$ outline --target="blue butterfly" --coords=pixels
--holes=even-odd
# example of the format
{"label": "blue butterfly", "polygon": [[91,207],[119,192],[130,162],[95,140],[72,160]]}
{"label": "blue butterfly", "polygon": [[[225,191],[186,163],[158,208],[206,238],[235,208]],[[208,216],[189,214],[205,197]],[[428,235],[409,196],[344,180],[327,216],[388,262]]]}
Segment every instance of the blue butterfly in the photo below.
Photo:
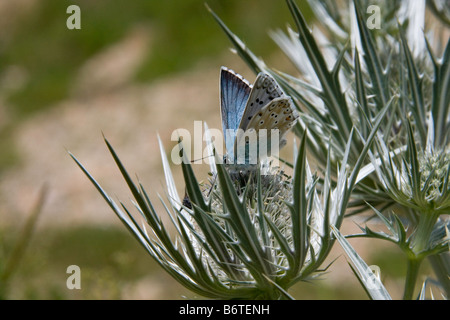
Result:
{"label": "blue butterfly", "polygon": [[[253,85],[230,69],[222,66],[220,80],[220,91],[221,95],[220,104],[222,122],[226,151],[223,161],[227,164],[237,164],[244,168],[255,168],[257,163],[268,155],[275,146],[272,145],[272,133],[277,132],[279,138],[276,142],[280,148],[286,143],[285,135],[295,123],[298,117],[293,105],[291,98],[285,95],[273,77],[266,73],[259,73]],[[249,138],[252,131],[258,136],[256,147],[252,149]],[[260,153],[261,143],[265,143],[266,153]],[[266,136],[262,139],[258,139],[265,131]]]}

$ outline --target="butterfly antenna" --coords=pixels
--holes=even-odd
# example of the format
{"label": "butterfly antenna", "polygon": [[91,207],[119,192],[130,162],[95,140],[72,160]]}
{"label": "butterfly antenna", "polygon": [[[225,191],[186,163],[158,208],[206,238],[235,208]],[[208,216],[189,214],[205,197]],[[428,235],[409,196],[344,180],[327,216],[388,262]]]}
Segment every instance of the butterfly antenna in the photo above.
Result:
{"label": "butterfly antenna", "polygon": [[192,160],[189,162],[194,163],[198,161],[201,161],[208,158],[215,156],[213,155],[208,155],[210,156],[203,157],[199,159]]}

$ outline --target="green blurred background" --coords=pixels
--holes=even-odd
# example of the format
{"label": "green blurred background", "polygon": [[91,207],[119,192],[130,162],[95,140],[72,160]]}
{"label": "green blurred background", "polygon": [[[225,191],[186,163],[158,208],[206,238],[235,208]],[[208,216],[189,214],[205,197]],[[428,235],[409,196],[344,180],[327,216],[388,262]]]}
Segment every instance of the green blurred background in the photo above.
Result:
{"label": "green blurred background", "polygon": [[[0,271],[10,268],[8,277],[0,278],[1,299],[178,299],[195,297],[160,270],[122,225],[69,157],[66,148],[74,153],[109,192],[127,203],[129,196],[123,181],[102,141],[101,130],[106,134],[131,172],[136,172],[152,193],[164,194],[162,170],[156,138],[158,131],[167,148],[174,144],[170,139],[171,132],[179,127],[191,129],[194,120],[202,120],[220,128],[220,118],[218,110],[218,72],[221,65],[226,65],[254,81],[254,77],[242,62],[228,50],[230,43],[205,7],[204,1],[192,0],[114,0],[79,0],[75,1],[29,0],[3,1],[0,5],[0,265]],[[267,34],[270,29],[283,28],[292,21],[284,1],[262,0],[211,0],[207,3],[252,50],[273,65],[288,66],[276,46]],[[309,283],[299,283],[291,292],[298,299],[343,299],[366,298],[337,247],[329,260],[341,256],[323,279]],[[398,278],[404,273],[404,258],[393,248],[386,246],[372,255],[365,254],[365,248],[371,246],[360,239],[355,245],[369,263],[382,267],[384,280],[395,298],[402,285]],[[80,266],[82,274],[82,290],[68,290],[66,286],[66,268],[73,264]],[[81,30],[70,30],[66,28],[67,6],[77,4],[81,10]],[[44,184],[48,187],[37,222],[28,232],[23,230],[39,199],[39,192]],[[174,168],[179,188],[183,192],[179,168]],[[305,15],[309,16],[308,8],[300,3]],[[351,222],[346,231],[355,230]]]}

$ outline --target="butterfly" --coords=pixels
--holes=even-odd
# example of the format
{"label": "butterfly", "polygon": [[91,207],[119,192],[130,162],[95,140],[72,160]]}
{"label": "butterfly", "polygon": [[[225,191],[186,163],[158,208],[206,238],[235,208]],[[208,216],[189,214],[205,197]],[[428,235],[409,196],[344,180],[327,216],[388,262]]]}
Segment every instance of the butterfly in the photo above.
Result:
{"label": "butterfly", "polygon": [[[285,135],[296,122],[298,117],[293,105],[291,98],[284,93],[273,77],[266,73],[262,72],[258,74],[253,86],[240,75],[225,67],[221,67],[220,80],[220,103],[222,126],[224,136],[226,152],[224,159],[224,164],[232,164],[241,169],[254,169],[258,163],[277,147],[281,148],[286,142]],[[256,135],[256,141],[250,139]],[[251,133],[255,133],[252,137]]]}

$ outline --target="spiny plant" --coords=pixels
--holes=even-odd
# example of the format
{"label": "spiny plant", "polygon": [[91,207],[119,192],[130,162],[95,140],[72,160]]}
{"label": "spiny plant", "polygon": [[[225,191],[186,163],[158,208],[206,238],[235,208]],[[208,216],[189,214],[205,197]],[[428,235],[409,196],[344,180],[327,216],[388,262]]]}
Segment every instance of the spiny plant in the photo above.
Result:
{"label": "spiny plant", "polygon": [[[250,182],[241,190],[237,190],[225,164],[211,162],[211,171],[215,178],[211,185],[202,185],[195,176],[190,162],[185,158],[181,164],[188,197],[183,200],[178,195],[168,160],[162,144],[159,140],[167,188],[168,204],[161,199],[175,231],[175,236],[171,236],[169,230],[164,225],[142,184],[133,182],[110,143],[104,139],[134,197],[134,205],[144,221],[140,223],[123,203],[117,204],[75,157],[71,156],[95,186],[122,222],[160,266],[185,287],[202,296],[217,299],[293,299],[287,290],[298,281],[312,280],[327,269],[320,269],[330,251],[335,240],[332,236],[342,222],[344,212],[360,168],[376,131],[383,118],[381,113],[367,146],[363,149],[355,170],[351,174],[347,171],[345,159],[338,172],[338,184],[331,186],[331,169],[325,173],[321,191],[316,188],[319,179],[311,173],[306,158],[306,135],[304,135],[295,159],[293,177],[288,176],[282,171],[275,169],[271,174],[263,176],[256,172],[256,182]],[[380,284],[376,294],[388,297],[387,293]],[[366,266],[361,271],[367,278],[371,275]],[[347,148],[346,159],[351,148]]]}
{"label": "spiny plant", "polygon": [[[420,265],[425,258],[429,258],[443,294],[448,297],[450,293],[449,219],[450,203],[449,175],[450,171],[449,139],[450,127],[450,94],[448,89],[450,81],[450,47],[448,38],[450,10],[448,1],[365,1],[307,0],[317,19],[317,25],[312,32],[294,0],[286,0],[297,30],[288,27],[287,32],[275,31],[270,34],[295,67],[295,75],[273,69],[250,50],[239,37],[235,35],[215,13],[211,12],[234,46],[235,50],[255,73],[263,71],[271,74],[294,100],[301,114],[295,133],[300,136],[307,130],[308,149],[321,169],[328,167],[327,158],[335,169],[342,161],[349,135],[354,130],[356,135],[350,146],[348,166],[355,164],[362,146],[366,144],[375,120],[382,110],[388,109],[386,119],[380,126],[348,205],[351,215],[371,211],[388,229],[390,234],[373,231],[367,226],[362,229],[362,234],[348,236],[384,239],[395,243],[406,253],[408,269],[405,282],[404,299],[412,299]],[[371,30],[364,14],[370,7],[378,13],[379,25]],[[425,28],[426,7],[433,15],[433,28]]]}
{"label": "spiny plant", "polygon": [[[364,237],[382,239],[395,243],[405,252],[408,262],[404,298],[412,299],[421,261],[430,258],[443,293],[449,295],[448,223],[449,199],[449,93],[447,89],[450,77],[448,38],[443,50],[439,48],[442,43],[418,30],[424,10],[411,10],[411,2],[381,0],[376,3],[383,9],[382,28],[371,31],[363,18],[368,1],[349,1],[309,0],[321,26],[311,31],[299,8],[293,0],[286,0],[297,30],[271,32],[274,40],[292,61],[296,69],[296,76],[270,68],[237,37],[214,12],[210,11],[235,47],[236,51],[255,73],[264,72],[271,74],[293,100],[301,115],[294,131],[302,141],[294,157],[291,178],[277,170],[263,179],[258,172],[242,189],[236,189],[225,164],[213,163],[210,168],[215,178],[211,184],[199,184],[187,159],[181,164],[188,197],[182,200],[177,193],[168,160],[160,141],[163,165],[166,178],[168,203],[162,202],[177,234],[171,236],[141,183],[132,180],[110,143],[104,139],[134,197],[134,205],[144,222],[140,224],[123,203],[117,204],[73,155],[74,159],[125,225],[153,258],[175,279],[194,292],[204,297],[228,299],[277,299],[292,298],[287,290],[297,282],[314,278],[326,269],[322,265],[336,240],[340,243],[352,262],[352,269],[371,299],[390,299],[389,293],[345,238]],[[353,215],[369,211],[387,227],[388,233],[373,230],[369,226],[361,227],[362,233],[344,237],[339,230],[346,212]],[[426,3],[448,28],[448,10],[437,0]],[[319,175],[312,175],[306,160],[307,149],[318,163]],[[424,298],[428,281],[424,281],[419,297]]]}

